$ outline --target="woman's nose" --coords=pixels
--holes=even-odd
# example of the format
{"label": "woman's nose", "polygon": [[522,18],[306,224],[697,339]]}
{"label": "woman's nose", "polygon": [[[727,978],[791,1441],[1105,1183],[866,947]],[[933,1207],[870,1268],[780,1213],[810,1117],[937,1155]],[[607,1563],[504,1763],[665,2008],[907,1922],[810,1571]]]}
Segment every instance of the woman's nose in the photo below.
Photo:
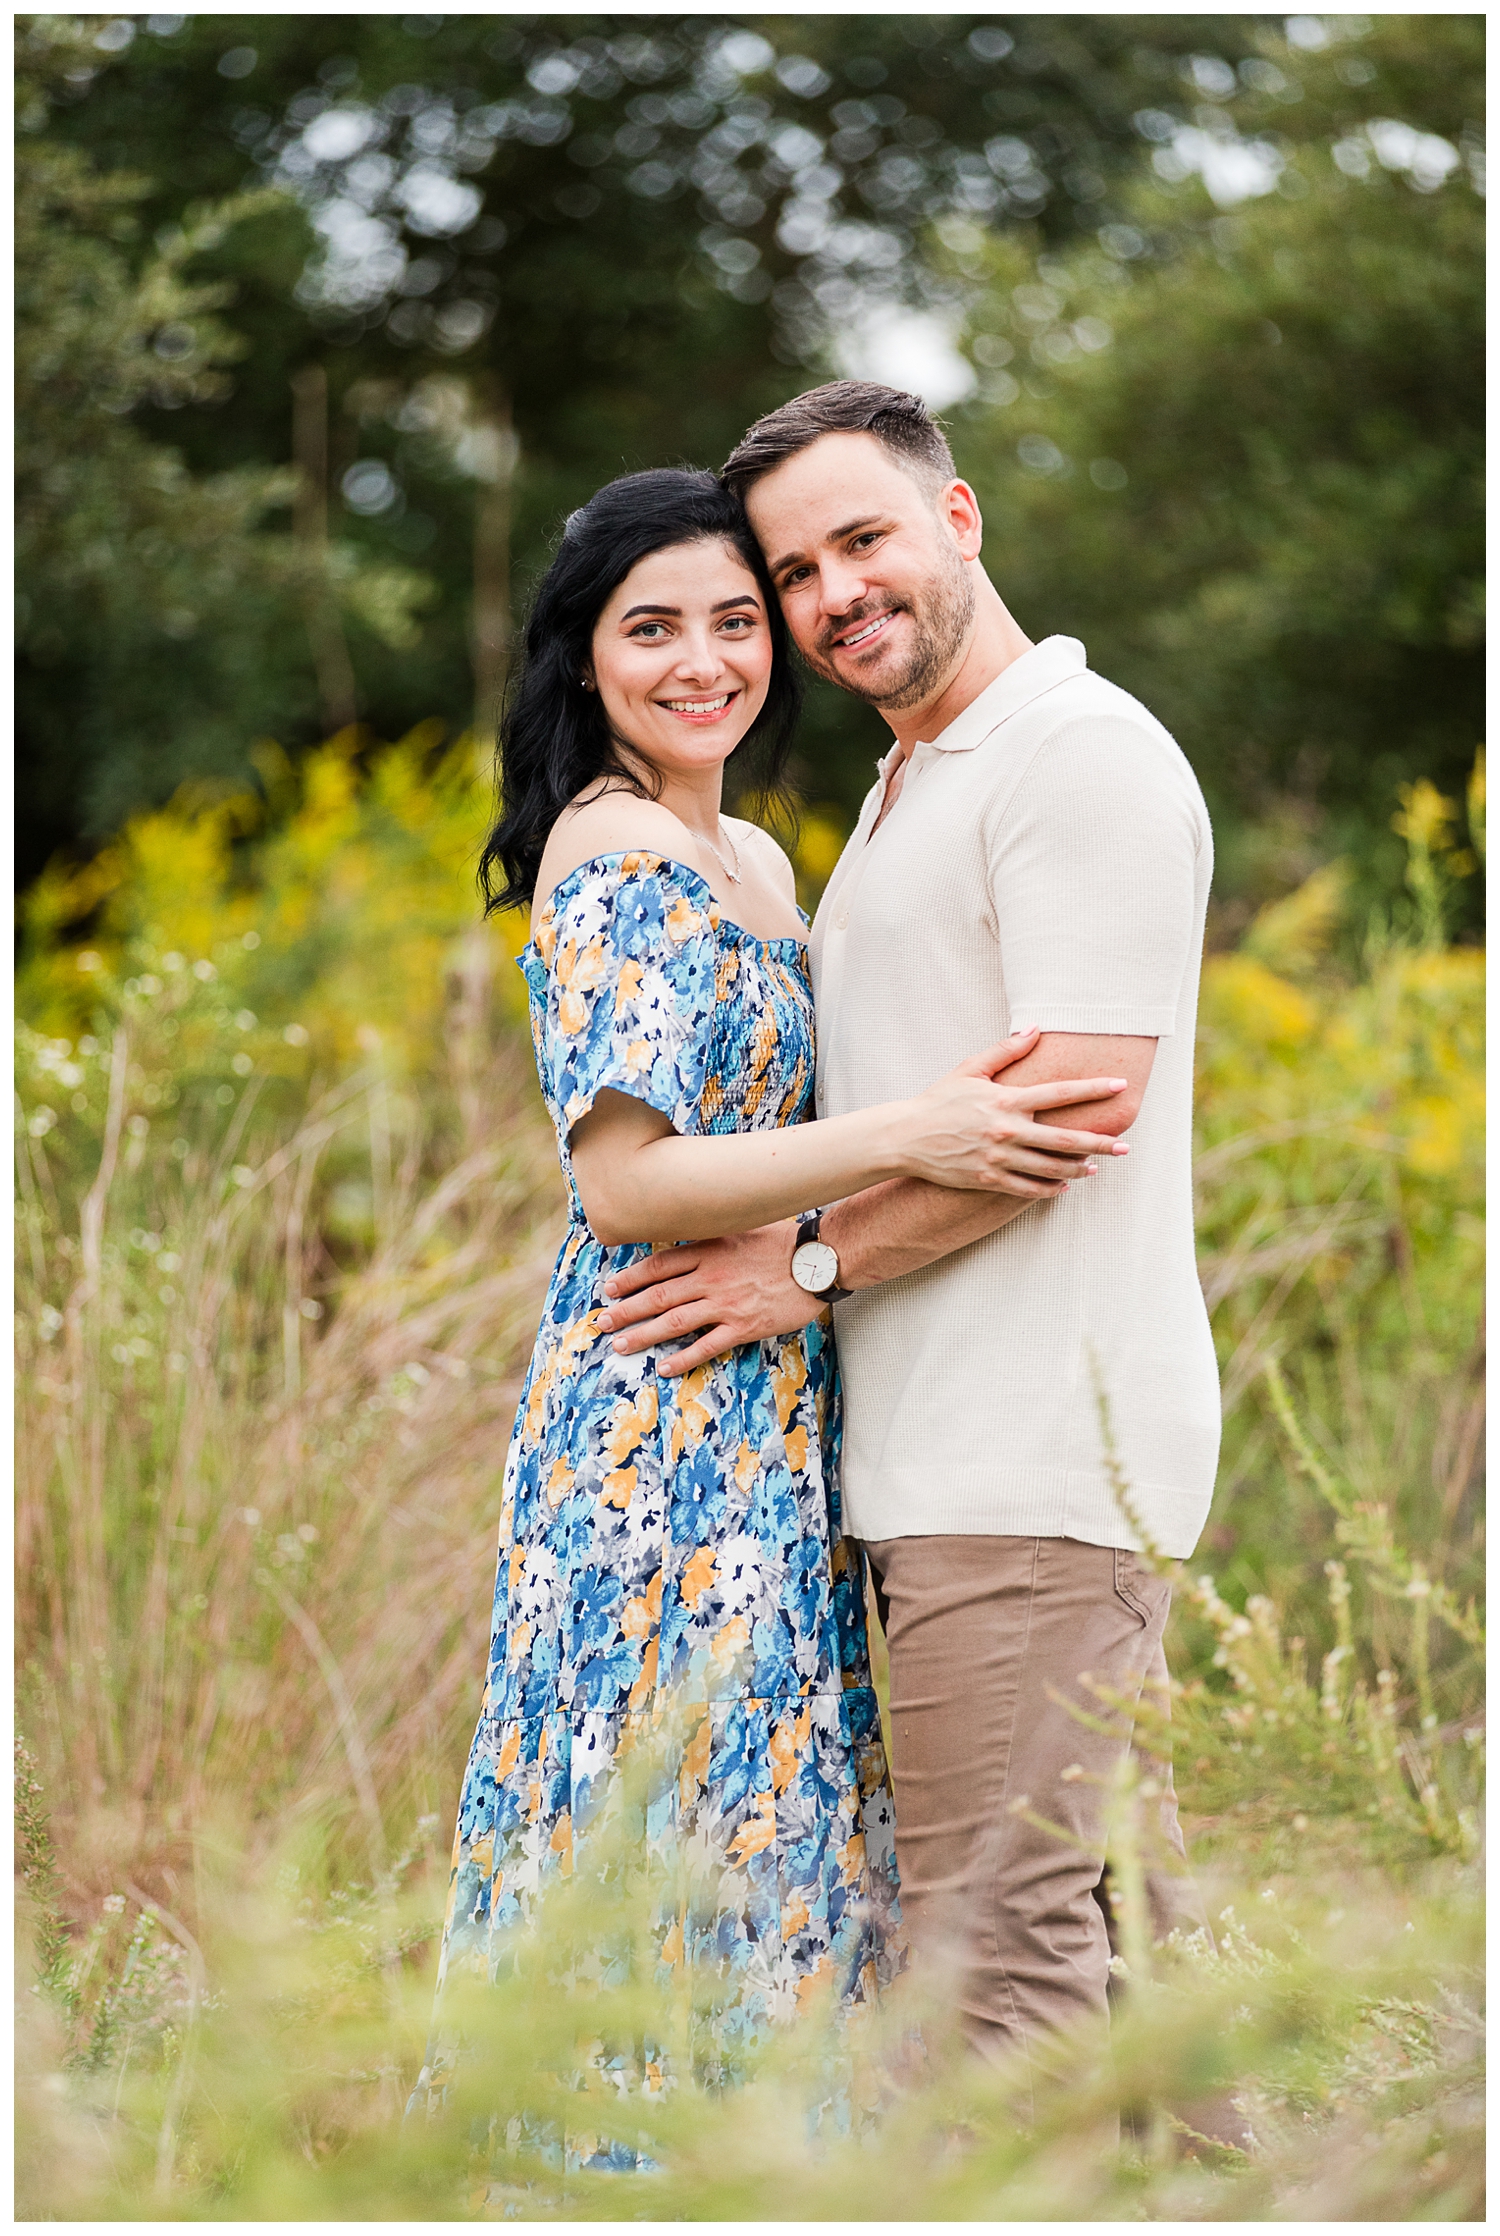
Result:
{"label": "woman's nose", "polygon": [[720,650],[711,638],[706,635],[700,638],[689,638],[681,644],[675,671],[684,678],[699,681],[713,680],[720,672],[722,665]]}

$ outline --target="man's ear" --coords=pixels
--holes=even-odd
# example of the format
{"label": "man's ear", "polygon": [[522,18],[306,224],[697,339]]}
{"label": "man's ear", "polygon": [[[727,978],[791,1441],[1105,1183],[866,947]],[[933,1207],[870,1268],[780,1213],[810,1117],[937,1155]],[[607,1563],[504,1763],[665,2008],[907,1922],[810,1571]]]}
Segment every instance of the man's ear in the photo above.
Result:
{"label": "man's ear", "polygon": [[953,533],[958,544],[961,557],[966,560],[977,559],[982,549],[983,521],[978,499],[971,486],[956,478],[943,492],[939,502],[938,513]]}

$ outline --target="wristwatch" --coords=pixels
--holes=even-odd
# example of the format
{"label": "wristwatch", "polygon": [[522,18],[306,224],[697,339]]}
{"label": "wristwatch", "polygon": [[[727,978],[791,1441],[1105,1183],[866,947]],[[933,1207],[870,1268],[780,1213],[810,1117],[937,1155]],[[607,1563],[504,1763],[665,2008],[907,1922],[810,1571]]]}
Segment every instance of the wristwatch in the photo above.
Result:
{"label": "wristwatch", "polygon": [[853,1293],[838,1285],[839,1261],[835,1249],[820,1238],[822,1211],[806,1213],[799,1222],[790,1270],[794,1283],[825,1304],[834,1304]]}

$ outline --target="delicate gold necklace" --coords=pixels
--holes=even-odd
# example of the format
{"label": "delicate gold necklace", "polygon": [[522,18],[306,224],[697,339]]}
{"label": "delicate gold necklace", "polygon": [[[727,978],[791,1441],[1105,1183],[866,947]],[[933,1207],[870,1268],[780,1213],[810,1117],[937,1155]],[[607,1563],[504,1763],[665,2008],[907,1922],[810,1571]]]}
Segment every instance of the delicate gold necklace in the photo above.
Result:
{"label": "delicate gold necklace", "polygon": [[713,842],[702,834],[696,834],[712,854],[731,883],[737,886],[741,884],[740,858],[731,836],[725,831],[734,859],[734,867],[730,866]]}

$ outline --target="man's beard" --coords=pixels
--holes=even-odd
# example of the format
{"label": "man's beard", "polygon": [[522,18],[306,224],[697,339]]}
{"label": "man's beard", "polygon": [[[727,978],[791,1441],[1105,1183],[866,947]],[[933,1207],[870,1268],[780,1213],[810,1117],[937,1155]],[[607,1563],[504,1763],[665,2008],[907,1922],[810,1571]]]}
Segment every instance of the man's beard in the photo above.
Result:
{"label": "man's beard", "polygon": [[[920,704],[937,690],[957,665],[975,611],[975,590],[968,570],[956,554],[921,597],[904,604],[914,623],[911,655],[898,671],[863,684],[837,667],[821,646],[807,658],[816,671],[841,688],[885,710],[899,712]],[[840,617],[835,633],[840,633],[859,620],[873,620],[878,614],[902,608],[890,602],[880,603],[871,600]]]}

